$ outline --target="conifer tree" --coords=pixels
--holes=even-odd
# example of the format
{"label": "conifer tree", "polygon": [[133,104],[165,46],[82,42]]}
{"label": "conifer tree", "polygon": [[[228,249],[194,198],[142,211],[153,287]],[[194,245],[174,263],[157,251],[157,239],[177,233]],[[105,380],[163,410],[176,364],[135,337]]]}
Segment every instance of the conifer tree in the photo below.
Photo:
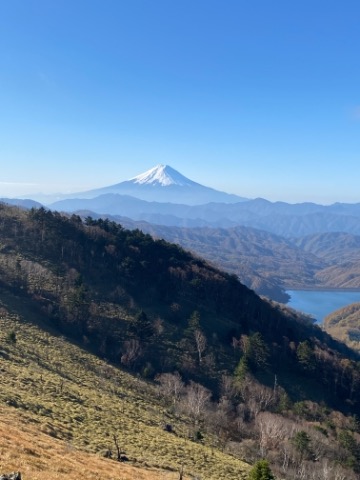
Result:
{"label": "conifer tree", "polygon": [[242,381],[246,378],[245,377],[249,370],[248,359],[246,355],[243,355],[238,364],[235,370],[234,374],[236,379],[241,382]]}
{"label": "conifer tree", "polygon": [[152,336],[154,332],[153,330],[153,326],[151,321],[143,310],[141,310],[136,317],[134,321],[133,328],[136,335],[139,339],[144,340],[148,339]]}
{"label": "conifer tree", "polygon": [[200,313],[196,310],[194,310],[188,321],[188,325],[187,332],[190,336],[193,336],[193,332],[194,334],[195,330],[200,329]]}
{"label": "conifer tree", "polygon": [[251,480],[275,480],[275,478],[271,471],[269,464],[267,460],[258,460],[250,471],[248,479]]}
{"label": "conifer tree", "polygon": [[310,345],[310,344],[307,340],[303,342],[300,342],[297,348],[297,352],[296,352],[299,364],[304,368],[304,370],[310,371],[314,371],[316,367],[316,363],[315,356],[313,350]]}
{"label": "conifer tree", "polygon": [[301,430],[302,431],[298,431],[292,439],[292,442],[298,452],[300,453],[301,459],[309,456],[311,452],[310,447],[311,439],[310,437],[305,431]]}

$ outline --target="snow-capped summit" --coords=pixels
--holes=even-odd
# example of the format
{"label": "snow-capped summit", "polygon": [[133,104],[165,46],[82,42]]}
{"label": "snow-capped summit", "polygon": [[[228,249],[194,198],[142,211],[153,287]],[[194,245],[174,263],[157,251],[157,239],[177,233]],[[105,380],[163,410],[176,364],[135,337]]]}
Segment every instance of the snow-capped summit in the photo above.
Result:
{"label": "snow-capped summit", "polygon": [[167,186],[174,185],[183,186],[200,185],[190,180],[168,165],[159,164],[151,169],[129,180],[129,181],[138,184],[145,185],[154,185]]}
{"label": "snow-capped summit", "polygon": [[147,171],[134,177],[129,180],[109,186],[85,192],[78,193],[71,196],[69,195],[65,198],[89,199],[108,194],[117,195],[126,195],[150,202],[175,203],[177,204],[198,205],[214,202],[219,203],[235,203],[245,200],[244,198],[216,190],[202,185],[187,178],[168,165],[159,164]]}

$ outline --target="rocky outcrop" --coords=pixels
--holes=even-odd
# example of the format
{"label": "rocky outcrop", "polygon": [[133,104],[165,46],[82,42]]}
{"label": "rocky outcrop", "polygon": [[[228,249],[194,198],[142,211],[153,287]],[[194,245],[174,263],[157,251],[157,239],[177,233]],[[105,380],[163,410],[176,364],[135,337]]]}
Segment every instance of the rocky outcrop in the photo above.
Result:
{"label": "rocky outcrop", "polygon": [[0,475],[0,480],[22,480],[21,477],[21,473],[19,472],[15,472],[8,474],[4,474]]}

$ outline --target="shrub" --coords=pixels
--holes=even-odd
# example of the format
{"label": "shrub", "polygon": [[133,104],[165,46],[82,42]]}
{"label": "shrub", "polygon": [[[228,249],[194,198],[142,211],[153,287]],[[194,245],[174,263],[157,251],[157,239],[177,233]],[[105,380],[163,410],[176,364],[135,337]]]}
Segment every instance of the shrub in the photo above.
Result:
{"label": "shrub", "polygon": [[256,463],[250,471],[249,476],[249,480],[275,480],[275,478],[270,469],[269,464],[267,460],[261,460],[257,462]]}

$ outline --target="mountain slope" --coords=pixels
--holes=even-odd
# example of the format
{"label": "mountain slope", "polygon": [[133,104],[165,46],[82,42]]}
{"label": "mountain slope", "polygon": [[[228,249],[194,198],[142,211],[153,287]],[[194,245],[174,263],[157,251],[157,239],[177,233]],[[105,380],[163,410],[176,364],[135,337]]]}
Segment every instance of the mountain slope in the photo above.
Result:
{"label": "mountain slope", "polygon": [[187,178],[171,167],[167,165],[163,165],[159,164],[151,169],[133,178],[128,181],[130,183],[144,185],[160,186],[179,185],[177,186],[198,187],[202,185],[194,182]]}
{"label": "mountain slope", "polygon": [[173,227],[142,222],[119,216],[105,216],[82,210],[78,212],[84,218],[89,215],[99,218],[107,217],[131,229],[140,229],[156,238],[162,238],[180,245],[203,257],[224,270],[237,275],[244,284],[258,293],[280,302],[285,302],[289,299],[284,290],[294,288],[360,288],[359,254],[357,247],[359,241],[357,236],[344,233],[330,233],[289,239],[250,227],[217,228],[203,227]]}
{"label": "mountain slope", "polygon": [[191,205],[203,204],[211,202],[217,202],[232,203],[245,200],[242,197],[218,191],[212,188],[204,186],[187,178],[171,167],[167,165],[160,164],[147,171],[129,180],[125,181],[109,186],[73,195],[82,198],[92,198],[106,194],[118,194],[132,196],[143,200],[160,202],[181,203]]}
{"label": "mountain slope", "polygon": [[360,236],[344,232],[330,232],[293,239],[294,243],[303,250],[317,256],[319,259],[324,261],[327,265],[316,272],[314,279],[319,285],[340,288],[360,288]]}
{"label": "mountain slope", "polygon": [[[0,434],[1,472],[9,472],[20,471],[24,479],[46,478],[48,480],[58,480],[65,475],[68,480],[77,480],[82,477],[91,480],[107,480],[111,478],[118,478],[121,473],[121,480],[157,480],[161,478],[165,480],[174,480],[178,479],[178,473],[159,469],[134,466],[124,463],[119,464],[117,461],[104,458],[97,454],[86,452],[65,440],[57,438],[44,432],[45,428],[35,416],[32,418],[17,409],[12,408],[2,404],[0,414]],[[188,479],[187,474],[184,478]]]}
{"label": "mountain slope", "polygon": [[[68,219],[58,214],[42,209],[26,212],[3,207],[1,213],[0,233],[1,237],[0,266],[1,283],[8,288],[16,288],[19,295],[29,296],[37,307],[49,312],[49,319],[65,331],[77,336],[86,336],[94,347],[99,348],[104,342],[108,358],[119,359],[119,345],[115,339],[128,335],[129,323],[139,309],[147,311],[150,318],[161,317],[168,326],[167,341],[174,341],[181,335],[192,312],[197,309],[203,318],[203,329],[209,336],[213,334],[226,343],[232,333],[260,331],[268,341],[279,342],[279,336],[288,335],[291,340],[301,341],[313,337],[322,342],[326,342],[333,348],[339,348],[316,327],[296,322],[294,316],[283,314],[239,282],[236,277],[223,272],[178,247],[163,240],[156,241],[138,230],[128,231],[116,224],[108,221],[88,219],[84,224],[76,215]],[[154,362],[161,363],[163,356],[168,357],[168,352],[163,351],[162,342],[156,342],[153,337],[151,346],[154,350]],[[278,365],[277,354],[274,350],[273,362]],[[107,331],[111,324],[111,332]]]}
{"label": "mountain slope", "polygon": [[[138,221],[142,220],[161,225],[174,226],[197,226],[222,227],[248,226],[289,238],[329,232],[346,232],[356,235],[360,235],[360,218],[357,206],[349,204],[341,207],[337,204],[326,206],[309,203],[292,205],[281,202],[273,203],[260,198],[252,200],[242,201],[238,198],[234,201],[218,199],[212,200],[199,194],[197,202],[187,202],[188,187],[174,184],[159,187],[151,183],[147,184],[137,184],[131,183],[131,187],[127,188],[124,181],[119,188],[101,189],[91,192],[92,200],[86,199],[84,195],[57,202],[50,205],[54,209],[71,212],[81,209],[88,209],[100,214],[106,214],[126,216]],[[160,191],[160,197],[151,197],[152,193]],[[178,188],[184,193],[177,193]],[[145,195],[140,194],[144,191]]]}
{"label": "mountain slope", "polygon": [[[4,424],[4,435],[0,435],[1,471],[6,472],[21,470],[24,478],[42,478],[49,469],[49,480],[61,478],[64,474],[70,479],[84,478],[102,480],[112,478],[154,480],[177,480],[182,463],[185,471],[184,480],[200,475],[213,480],[243,479],[249,468],[244,462],[191,440],[186,434],[192,423],[184,414],[180,419],[166,412],[155,387],[115,368],[111,365],[71,343],[43,324],[44,315],[34,314],[27,301],[21,303],[10,293],[0,289],[0,363],[2,383],[0,394],[0,432]],[[121,455],[127,457],[130,462],[116,462],[117,452],[115,438],[121,450]],[[165,423],[171,423],[175,433],[169,433],[164,430]],[[11,342],[7,338],[9,332],[14,332],[16,340]]]}
{"label": "mountain slope", "polygon": [[8,198],[0,198],[0,203],[4,203],[10,205],[18,206],[19,207],[28,209],[35,208],[39,208],[43,205],[42,204],[33,200],[29,199]]}
{"label": "mountain slope", "polygon": [[162,238],[188,249],[229,272],[238,275],[242,282],[258,293],[279,301],[287,301],[286,292],[281,292],[281,288],[285,288],[314,285],[314,274],[329,265],[326,262],[309,253],[303,251],[288,240],[276,235],[249,227],[237,227],[225,229],[205,228],[184,228],[153,225],[146,223],[133,223],[129,222],[125,225],[134,228],[139,228],[157,238]]}
{"label": "mountain slope", "polygon": [[[136,463],[144,461],[155,467],[163,460],[169,468],[178,469],[179,451],[190,474],[211,479],[236,479],[245,471],[239,459],[257,460],[260,455],[269,457],[280,478],[284,476],[282,452],[286,452],[286,478],[296,478],[296,469],[309,472],[321,469],[326,462],[346,467],[349,455],[339,444],[342,434],[351,436],[354,452],[360,445],[355,418],[360,412],[360,394],[359,355],[331,337],[298,313],[262,300],[231,275],[225,273],[165,240],[157,241],[137,230],[129,231],[113,222],[88,218],[83,223],[78,216],[65,217],[44,209],[25,211],[0,205],[0,281],[1,319],[7,322],[0,331],[2,377],[9,389],[0,391],[0,401],[43,417],[49,431],[92,451],[107,448],[112,437],[107,427],[118,427],[126,453]],[[304,431],[317,450],[307,457],[299,457],[293,438],[297,431]],[[263,437],[264,425],[281,425],[281,434],[276,441]],[[360,468],[360,459],[354,457],[351,469],[347,468],[347,480]],[[40,338],[26,330],[32,324],[45,333]],[[69,339],[82,350],[67,349]],[[31,366],[31,372],[21,373],[18,366]],[[109,367],[99,367],[100,357],[107,360]],[[222,450],[228,456],[223,461],[219,456]],[[326,434],[314,429],[314,421]],[[171,424],[160,432],[159,425]]]}
{"label": "mountain slope", "polygon": [[[307,252],[310,252],[318,257],[337,262],[360,262],[360,236],[351,234],[344,232],[330,232],[328,233],[322,233],[293,239],[293,241],[298,247]],[[341,250],[341,255],[339,259],[339,253]]]}
{"label": "mountain slope", "polygon": [[344,342],[352,348],[360,351],[360,303],[354,303],[329,314],[324,320],[324,329],[336,338]]}

